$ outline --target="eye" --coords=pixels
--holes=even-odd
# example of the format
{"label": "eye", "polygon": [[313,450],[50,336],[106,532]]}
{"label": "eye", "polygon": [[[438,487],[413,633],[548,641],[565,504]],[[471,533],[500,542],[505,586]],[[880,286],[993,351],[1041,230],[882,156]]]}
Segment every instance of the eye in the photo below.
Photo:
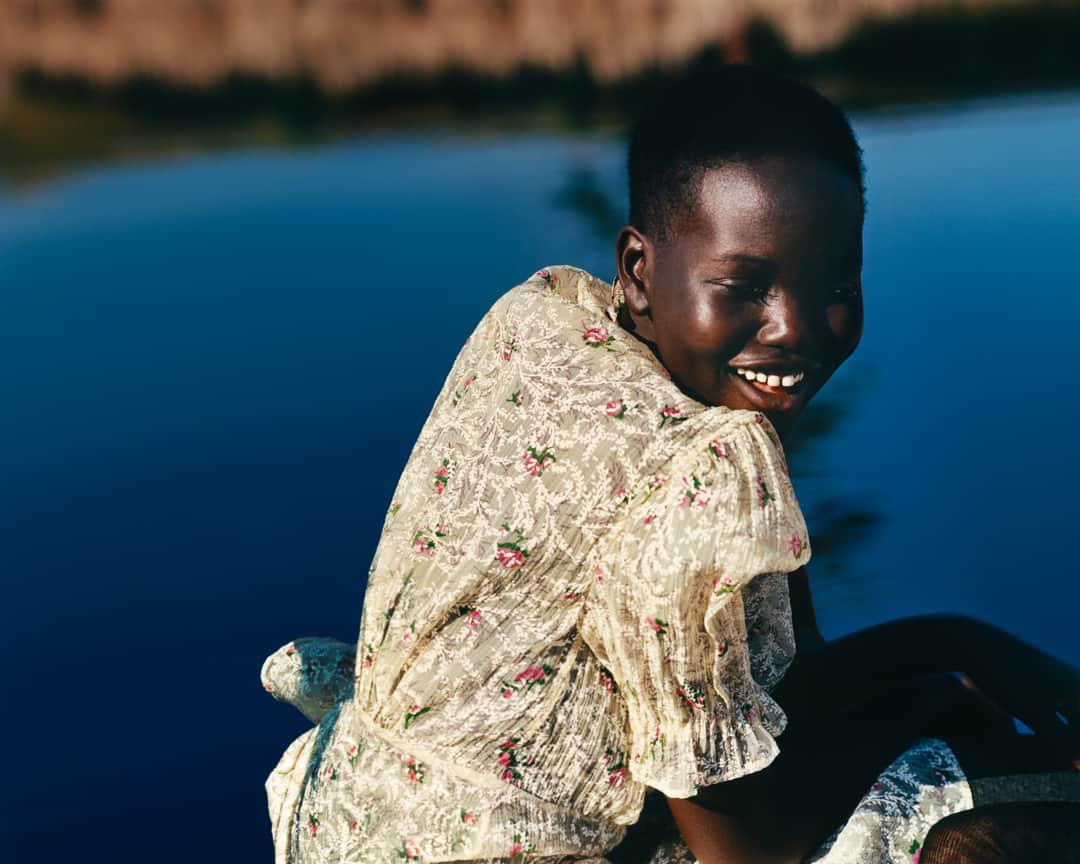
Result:
{"label": "eye", "polygon": [[829,302],[836,303],[849,302],[857,298],[861,295],[861,280],[858,278],[835,284],[829,291]]}
{"label": "eye", "polygon": [[758,279],[732,278],[708,279],[709,284],[715,285],[723,288],[735,298],[740,300],[756,302],[763,302],[767,299],[770,288],[769,281]]}

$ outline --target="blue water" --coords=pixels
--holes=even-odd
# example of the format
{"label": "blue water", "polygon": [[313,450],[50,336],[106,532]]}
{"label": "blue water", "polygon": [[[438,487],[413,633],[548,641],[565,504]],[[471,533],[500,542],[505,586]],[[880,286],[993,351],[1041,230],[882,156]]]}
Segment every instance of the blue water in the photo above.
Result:
{"label": "blue water", "polygon": [[[494,298],[544,264],[572,263],[610,277],[612,248],[604,206],[568,205],[581,185],[617,211],[624,207],[621,140],[609,135],[383,135],[298,152],[207,154],[104,168],[0,193],[0,574],[6,777],[0,808],[0,861],[271,861],[262,783],[287,743],[308,725],[299,714],[270,700],[257,681],[261,659],[288,638],[321,634],[355,638],[367,565],[398,472],[461,341]],[[1080,535],[1080,465],[1074,455],[1080,299],[1075,239],[1080,229],[1080,93],[854,118],[867,154],[870,207],[866,229],[866,328],[862,347],[819,399],[844,418],[793,462],[813,537],[836,514],[873,526],[865,538],[822,553],[813,574],[823,630],[832,636],[896,615],[946,608],[980,615],[1078,663],[1076,538]]]}

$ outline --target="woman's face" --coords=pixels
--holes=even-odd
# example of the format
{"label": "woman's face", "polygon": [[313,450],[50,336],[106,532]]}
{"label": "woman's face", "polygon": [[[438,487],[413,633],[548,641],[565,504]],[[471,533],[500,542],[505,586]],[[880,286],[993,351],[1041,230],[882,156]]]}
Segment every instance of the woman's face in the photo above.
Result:
{"label": "woman's face", "polygon": [[857,184],[838,168],[814,157],[780,156],[724,165],[704,174],[696,209],[673,227],[671,239],[657,245],[630,226],[618,236],[618,268],[626,299],[623,323],[651,346],[680,388],[701,402],[764,412],[782,437],[809,400],[856,347],[862,331],[861,267],[862,255],[862,206]]}

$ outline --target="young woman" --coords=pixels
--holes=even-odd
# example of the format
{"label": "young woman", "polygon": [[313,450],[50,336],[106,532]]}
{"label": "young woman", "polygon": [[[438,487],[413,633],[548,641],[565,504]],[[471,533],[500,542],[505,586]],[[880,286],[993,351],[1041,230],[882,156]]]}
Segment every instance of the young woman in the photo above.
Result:
{"label": "young woman", "polygon": [[[861,334],[863,172],[858,144],[840,110],[806,87],[752,69],[731,67],[680,81],[634,131],[630,153],[631,222],[617,236],[614,285],[569,267],[543,269],[495,303],[462,348],[401,477],[371,569],[356,654],[329,640],[299,640],[268,658],[263,683],[319,724],[291,745],[267,782],[278,862],[356,862],[695,856],[703,862],[900,861],[921,855],[931,825],[975,810],[973,775],[1038,774],[1039,793],[987,785],[999,799],[1071,798],[1080,692],[1074,670],[990,627],[957,617],[905,620],[825,645],[816,630],[805,574],[811,544],[787,473],[781,442],[805,405],[856,347]],[[667,848],[637,822],[649,787],[663,794],[685,843]],[[1043,804],[1041,842],[1069,845],[1061,808]],[[984,692],[1040,733],[1023,743]],[[1010,814],[982,812],[986,836],[1008,836]],[[959,825],[947,836],[949,850],[974,831]]]}

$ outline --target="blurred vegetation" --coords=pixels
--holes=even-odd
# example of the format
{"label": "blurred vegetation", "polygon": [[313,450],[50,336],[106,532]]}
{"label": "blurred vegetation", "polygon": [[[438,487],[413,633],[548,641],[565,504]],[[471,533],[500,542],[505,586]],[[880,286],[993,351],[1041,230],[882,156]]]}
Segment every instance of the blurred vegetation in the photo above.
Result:
{"label": "blurred vegetation", "polygon": [[[306,79],[277,82],[238,75],[210,88],[182,87],[160,80],[133,78],[110,88],[27,70],[15,76],[6,94],[0,93],[0,181],[18,184],[37,181],[89,164],[158,154],[237,147],[296,147],[369,130],[416,129],[450,132],[482,129],[555,131],[621,127],[671,72],[653,68],[612,84],[598,82],[581,60],[562,73],[525,67],[505,77],[479,75],[458,68],[432,77],[397,75],[374,85],[335,96]],[[1036,4],[1023,7],[917,13],[901,19],[866,22],[835,48],[797,57],[764,19],[752,23],[737,46],[707,48],[693,62],[708,63],[747,59],[808,80],[850,109],[866,109],[1038,89],[1072,88],[1080,81],[1080,4]],[[588,194],[587,178],[577,178],[585,184],[575,195]],[[589,206],[607,206],[599,199]]]}

